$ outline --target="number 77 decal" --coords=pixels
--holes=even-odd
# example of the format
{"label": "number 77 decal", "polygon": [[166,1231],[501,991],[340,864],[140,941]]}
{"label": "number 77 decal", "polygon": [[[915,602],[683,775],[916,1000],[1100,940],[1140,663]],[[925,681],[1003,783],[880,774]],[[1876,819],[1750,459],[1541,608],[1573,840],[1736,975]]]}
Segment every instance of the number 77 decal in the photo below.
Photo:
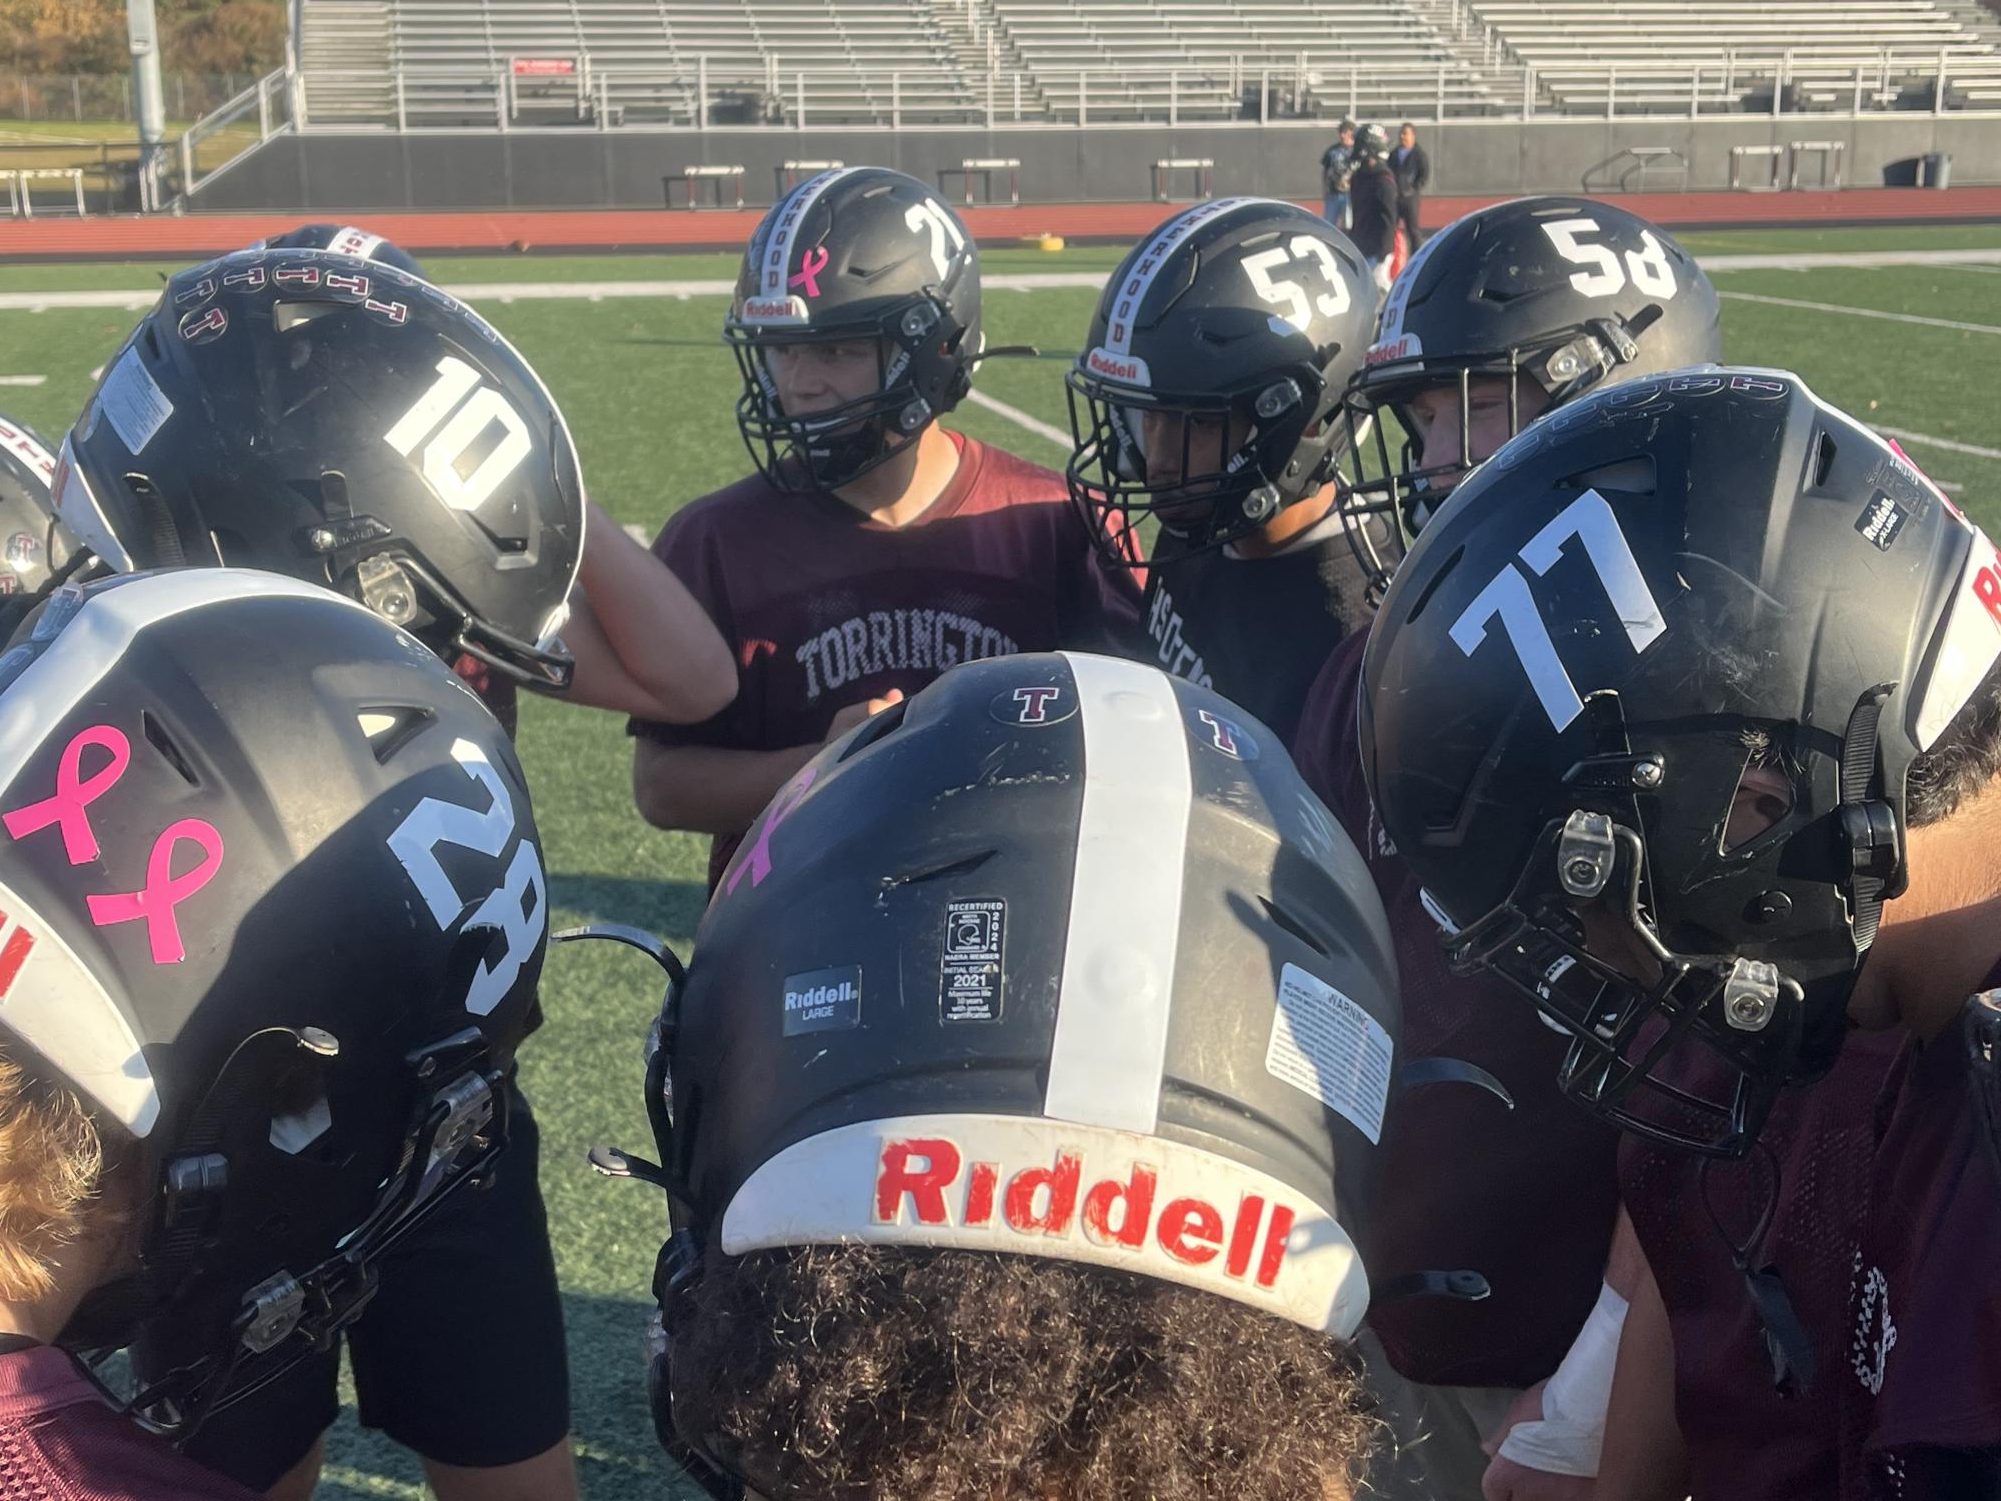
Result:
{"label": "number 77 decal", "polygon": [[[1577,498],[1524,545],[1517,556],[1541,578],[1560,558],[1565,543],[1575,537],[1582,545],[1636,654],[1642,653],[1666,632],[1666,623],[1607,501],[1593,488]],[[1554,729],[1561,732],[1582,712],[1582,700],[1561,661],[1524,575],[1512,560],[1473,598],[1449,632],[1464,655],[1470,658],[1486,638],[1488,622],[1497,617]]]}

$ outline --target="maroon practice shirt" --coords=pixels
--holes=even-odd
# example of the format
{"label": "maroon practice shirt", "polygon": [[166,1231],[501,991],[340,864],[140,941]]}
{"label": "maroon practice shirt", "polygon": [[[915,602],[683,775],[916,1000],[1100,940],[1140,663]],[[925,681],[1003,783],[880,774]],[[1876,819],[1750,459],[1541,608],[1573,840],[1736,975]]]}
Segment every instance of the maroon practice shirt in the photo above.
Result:
{"label": "maroon practice shirt", "polygon": [[[838,710],[897,689],[910,696],[958,661],[1060,648],[1109,651],[1135,627],[1139,585],[1129,578],[1112,579],[1099,564],[1059,475],[957,433],[946,433],[960,448],[959,468],[942,494],[918,521],[892,529],[827,494],[782,492],[757,475],[691,503],[671,518],[653,547],[708,612],[736,655],[740,690],[731,705],[709,721],[690,727],[635,721],[632,730],[665,743],[770,751],[822,742]],[[716,838],[709,868],[712,887],[741,836]]]}
{"label": "maroon practice shirt", "polygon": [[0,1356],[0,1501],[259,1501],[255,1494],[191,1461],[114,1411],[63,1351],[38,1347]]}
{"label": "maroon practice shirt", "polygon": [[1429,1384],[1525,1387],[1548,1376],[1561,1360],[1599,1295],[1616,1210],[1615,1133],[1563,1096],[1555,1083],[1566,1046],[1520,994],[1498,981],[1453,976],[1446,965],[1438,926],[1422,907],[1418,882],[1384,837],[1370,807],[1358,751],[1359,678],[1366,635],[1354,635],[1338,644],[1308,695],[1294,749],[1300,771],[1340,819],[1367,859],[1388,911],[1401,981],[1403,1027],[1400,1061],[1443,1055],[1476,1064],[1498,1077],[1516,1101],[1512,1111],[1483,1091],[1462,1084],[1421,1088],[1397,1104],[1385,1125],[1378,1190],[1362,1245],[1372,1283],[1422,1270],[1473,1269],[1489,1279],[1493,1295],[1479,1304],[1418,1297],[1371,1307],[1369,1318],[1395,1368],[1409,1379]]}

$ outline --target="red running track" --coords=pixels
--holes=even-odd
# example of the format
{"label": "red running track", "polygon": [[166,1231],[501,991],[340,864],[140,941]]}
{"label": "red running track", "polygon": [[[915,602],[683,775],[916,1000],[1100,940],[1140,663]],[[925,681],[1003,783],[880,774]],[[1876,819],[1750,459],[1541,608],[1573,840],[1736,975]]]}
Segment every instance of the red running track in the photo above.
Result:
{"label": "red running track", "polygon": [[[502,211],[358,214],[360,221],[411,251],[736,249],[745,242],[763,211],[636,210]],[[1640,215],[1672,228],[2001,221],[2001,187],[1970,187],[1943,191],[1892,189],[1781,193],[1705,192],[1611,196]],[[310,219],[341,221],[339,212],[279,214],[0,222],[0,257],[68,258],[191,257],[228,251]],[[1161,222],[1173,206],[1143,202],[1116,204],[1060,204],[968,208],[962,212],[977,238],[991,244],[1044,233],[1085,240],[1131,241]],[[1433,229],[1500,197],[1427,197],[1422,222]]]}

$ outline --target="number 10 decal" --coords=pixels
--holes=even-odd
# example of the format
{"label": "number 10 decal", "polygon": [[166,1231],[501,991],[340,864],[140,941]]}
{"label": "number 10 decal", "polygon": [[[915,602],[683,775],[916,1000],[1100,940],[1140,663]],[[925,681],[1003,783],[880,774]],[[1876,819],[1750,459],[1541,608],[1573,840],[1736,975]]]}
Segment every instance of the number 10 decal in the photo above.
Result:
{"label": "number 10 decal", "polygon": [[[437,364],[438,379],[386,435],[385,441],[406,458],[434,429],[421,461],[426,478],[449,508],[458,511],[475,511],[518,467],[534,446],[525,423],[501,391],[481,385],[478,370],[454,356],[445,356]],[[496,421],[504,431],[499,441],[469,473],[461,473],[460,463]]]}
{"label": "number 10 decal", "polygon": [[[1666,622],[1607,501],[1593,488],[1577,498],[1524,545],[1517,556],[1540,577],[1547,574],[1570,539],[1577,538],[1603,586],[1634,653],[1641,654],[1666,632]],[[1475,596],[1451,628],[1452,640],[1469,659],[1486,639],[1488,622],[1497,618],[1554,729],[1563,732],[1582,710],[1582,700],[1558,655],[1525,576],[1512,560]]]}

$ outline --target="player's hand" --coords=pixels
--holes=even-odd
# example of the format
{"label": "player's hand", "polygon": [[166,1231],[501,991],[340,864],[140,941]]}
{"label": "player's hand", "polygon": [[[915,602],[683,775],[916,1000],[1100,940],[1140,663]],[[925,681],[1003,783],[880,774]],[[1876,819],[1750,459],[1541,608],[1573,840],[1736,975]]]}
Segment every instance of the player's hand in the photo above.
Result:
{"label": "player's hand", "polygon": [[900,689],[891,689],[886,695],[844,707],[835,716],[823,743],[830,744],[875,714],[904,701],[905,696]]}
{"label": "player's hand", "polygon": [[1590,1501],[1595,1484],[1594,1477],[1562,1475],[1531,1469],[1498,1454],[1499,1448],[1509,1431],[1519,1423],[1539,1421],[1543,1418],[1542,1399],[1543,1383],[1538,1383],[1519,1396],[1498,1427],[1481,1445],[1492,1461],[1482,1479],[1483,1501]]}

